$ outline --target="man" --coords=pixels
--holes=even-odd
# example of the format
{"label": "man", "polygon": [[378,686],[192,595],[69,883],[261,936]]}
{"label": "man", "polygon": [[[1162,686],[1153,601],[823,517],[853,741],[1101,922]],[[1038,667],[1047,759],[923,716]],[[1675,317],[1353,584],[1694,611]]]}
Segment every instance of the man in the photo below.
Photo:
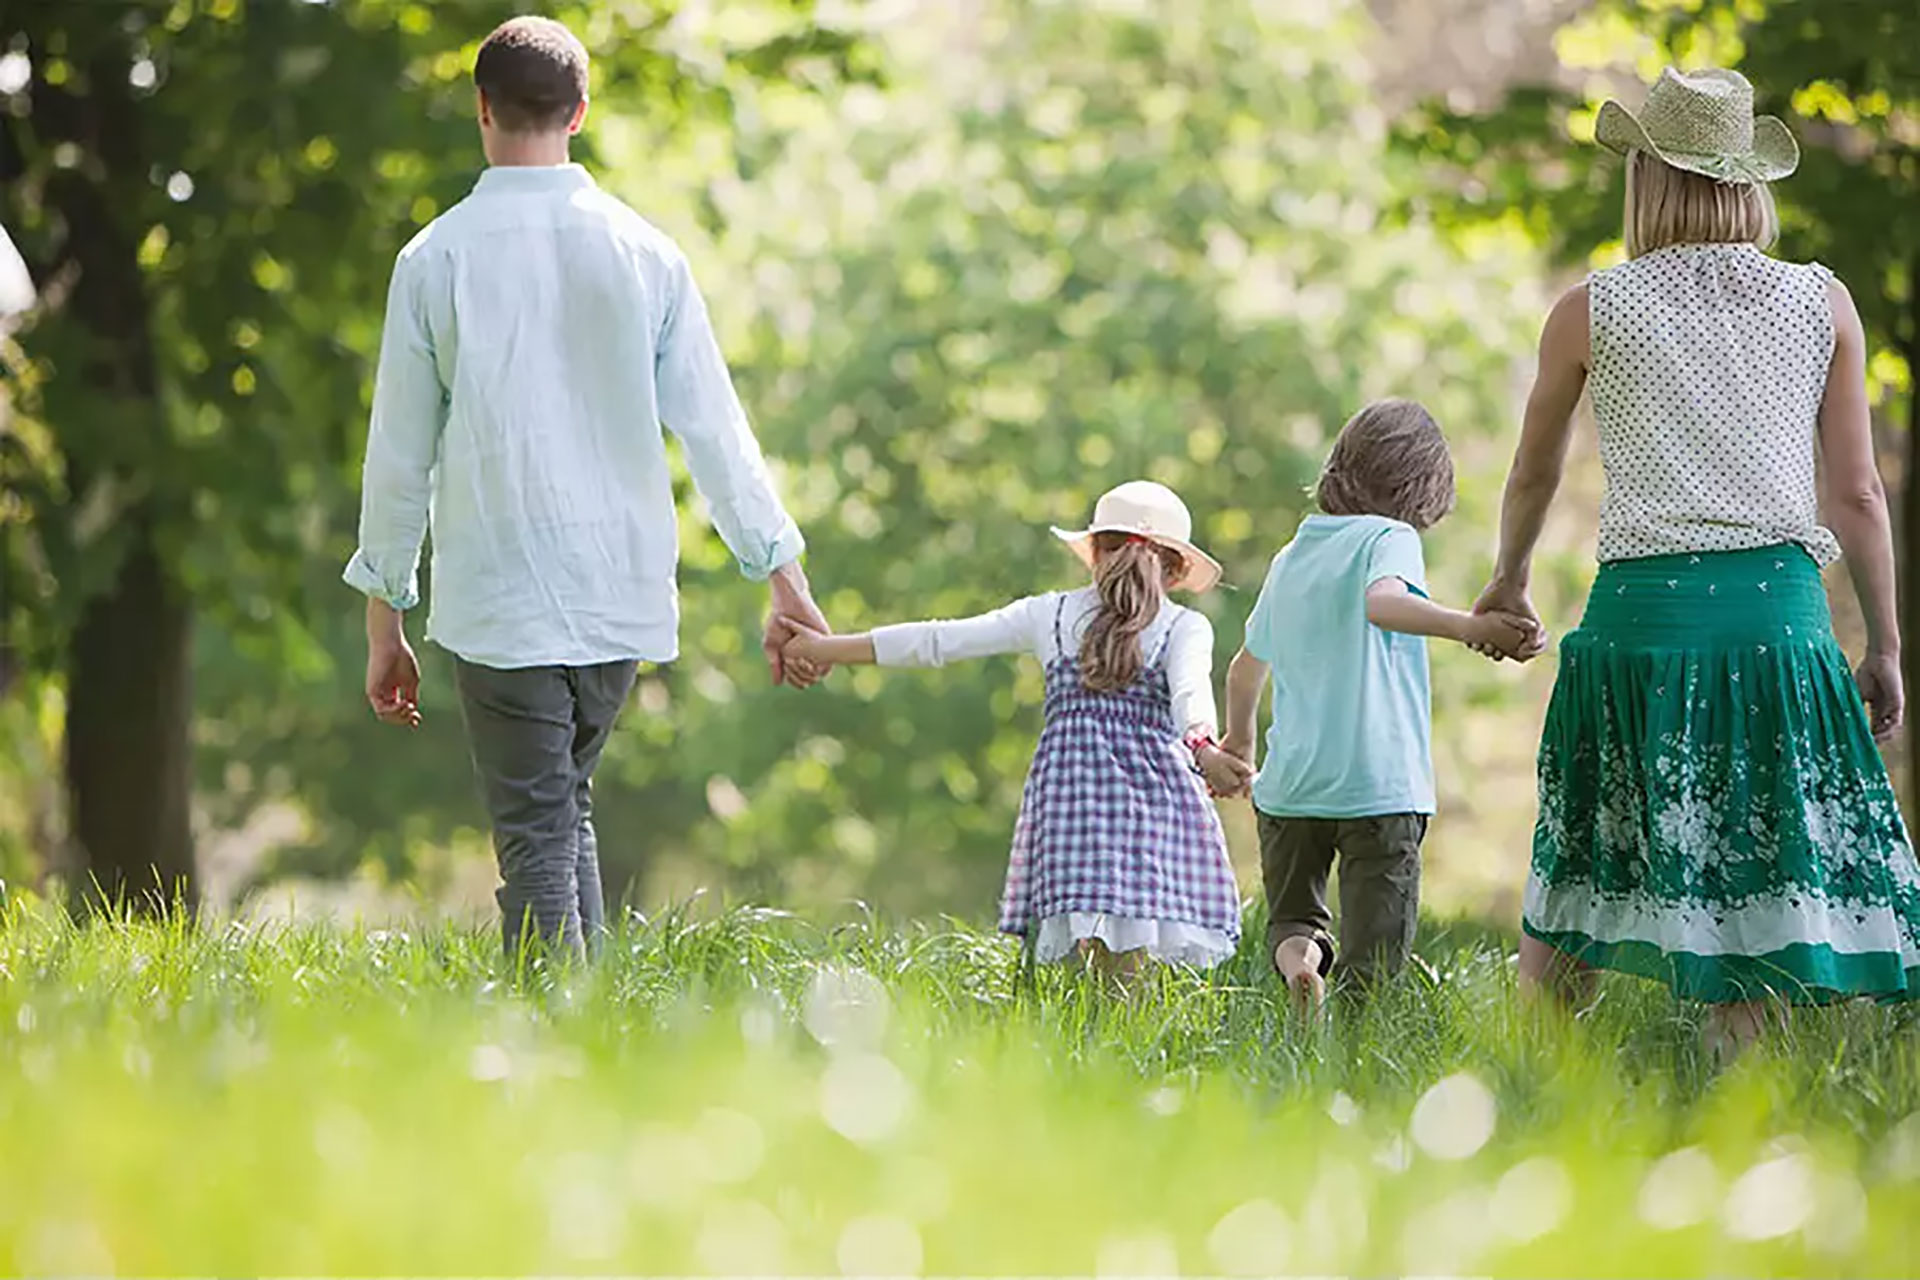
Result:
{"label": "man", "polygon": [[804,541],[776,495],[684,257],[670,240],[569,163],[569,142],[587,113],[587,52],[560,23],[528,16],[504,23],[482,44],[475,67],[479,128],[489,167],[469,196],[421,232],[399,255],[391,281],[366,458],[359,544],[344,579],[367,595],[367,698],[383,722],[418,725],[418,668],[401,623],[417,602],[417,565],[430,514],[434,538],[433,607],[426,636],[452,652],[470,746],[494,829],[506,950],[513,960],[531,931],[548,946],[577,955],[604,926],[603,896],[591,817],[591,776],[641,661],[665,662],[677,656],[676,523],[661,421],[679,437],[693,478],[744,574],[771,584],[765,652],[775,678],[804,687],[820,673],[782,662],[783,616],[819,620],[799,561]]}

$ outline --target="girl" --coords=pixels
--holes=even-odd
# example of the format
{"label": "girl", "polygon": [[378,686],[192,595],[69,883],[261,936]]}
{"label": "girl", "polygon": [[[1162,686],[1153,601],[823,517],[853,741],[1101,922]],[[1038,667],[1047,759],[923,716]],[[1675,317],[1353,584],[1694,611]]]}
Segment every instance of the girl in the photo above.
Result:
{"label": "girl", "polygon": [[1056,533],[1093,572],[1091,587],[1030,597],[973,619],[889,625],[867,634],[828,636],[798,624],[786,656],[820,665],[940,666],[953,660],[1012,652],[1031,653],[1046,666],[1045,721],[1015,828],[999,923],[1003,932],[1032,937],[1040,961],[1087,956],[1109,972],[1130,973],[1142,956],[1208,967],[1234,953],[1240,929],[1240,901],[1218,817],[1194,771],[1197,765],[1219,791],[1238,791],[1248,772],[1214,745],[1215,707],[1211,684],[1212,630],[1205,616],[1167,600],[1169,590],[1205,591],[1218,581],[1221,567],[1190,542],[1190,512],[1171,489],[1135,480],[1101,497],[1089,530]]}

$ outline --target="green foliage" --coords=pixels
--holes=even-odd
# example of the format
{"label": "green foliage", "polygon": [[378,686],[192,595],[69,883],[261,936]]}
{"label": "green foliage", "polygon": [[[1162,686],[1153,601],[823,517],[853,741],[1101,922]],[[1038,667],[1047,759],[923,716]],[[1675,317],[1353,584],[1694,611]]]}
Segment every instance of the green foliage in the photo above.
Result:
{"label": "green foliage", "polygon": [[1581,94],[1525,86],[1489,115],[1467,116],[1430,106],[1395,123],[1398,143],[1431,167],[1420,207],[1453,224],[1518,217],[1539,241],[1570,261],[1589,261],[1618,250],[1624,165],[1591,142],[1594,113],[1602,99],[1621,90],[1632,101],[1631,78],[1650,79],[1664,64],[1736,66],[1755,83],[1759,110],[1786,117],[1802,142],[1802,167],[1775,187],[1783,218],[1782,252],[1792,258],[1823,260],[1847,282],[1882,354],[1871,369],[1878,394],[1891,395],[1890,418],[1911,388],[1912,367],[1920,358],[1920,168],[1920,10],[1905,0],[1720,0],[1654,5],[1605,0],[1571,22],[1558,39],[1562,59],[1588,78]]}
{"label": "green foliage", "polygon": [[[389,268],[399,247],[426,221],[461,197],[480,165],[468,73],[474,44],[498,21],[528,6],[511,0],[433,6],[412,0],[103,0],[10,9],[0,46],[31,69],[29,81],[4,98],[5,223],[34,268],[47,305],[23,338],[27,358],[10,396],[21,414],[0,439],[0,474],[9,489],[0,623],[36,685],[69,669],[67,649],[87,602],[110,588],[131,548],[152,541],[174,586],[190,595],[200,615],[198,770],[216,824],[239,817],[263,798],[305,789],[337,852],[351,843],[400,866],[405,837],[467,812],[470,791],[453,737],[428,745],[372,735],[358,705],[358,627],[336,575],[351,543],[372,362]],[[593,93],[599,110],[643,112],[671,128],[728,116],[737,83],[759,77],[865,75],[857,42],[812,21],[807,3],[732,6],[727,30],[690,54],[673,53],[674,6],[556,3],[542,6],[580,30],[596,54]]]}
{"label": "green foliage", "polygon": [[[1417,394],[1438,411],[1462,455],[1462,514],[1433,543],[1437,579],[1456,600],[1476,588],[1507,406],[1506,363],[1531,297],[1513,274],[1528,252],[1517,235],[1444,240],[1427,227],[1380,224],[1408,181],[1355,74],[1367,29],[1357,9],[1309,21],[1213,0],[1173,27],[1095,6],[988,5],[970,19],[932,7],[909,27],[834,31],[793,5],[683,18],[668,41],[663,11],[571,10],[599,65],[584,156],[606,183],[689,245],[761,434],[813,546],[812,573],[839,626],[973,611],[1074,580],[1045,525],[1078,522],[1107,484],[1145,473],[1180,487],[1238,589],[1209,600],[1224,660],[1268,558],[1290,533],[1331,432],[1367,397]],[[369,861],[404,876],[419,846],[481,824],[444,658],[426,650],[425,727],[408,737],[374,724],[359,702],[360,620],[336,573],[351,549],[359,450],[378,309],[392,251],[422,219],[458,198],[477,167],[460,46],[488,27],[473,10],[372,4],[271,19],[321,25],[247,36],[261,64],[301,71],[193,143],[194,197],[177,205],[149,191],[167,240],[152,285],[180,325],[164,332],[167,370],[200,350],[207,368],[167,374],[177,412],[219,429],[184,446],[212,454],[244,434],[241,459],[194,483],[187,557],[215,620],[198,637],[198,793],[213,826],[237,826],[264,802],[292,799],[312,821],[279,868],[332,875]],[[765,688],[752,638],[765,595],[738,578],[683,485],[685,661],[649,675],[603,765],[595,803],[611,888],[647,872],[667,892],[703,883],[792,901],[866,897],[902,910],[988,909],[1038,717],[1039,673],[1006,662],[927,676],[848,675],[809,697]],[[218,89],[188,81],[202,41],[240,37],[194,9],[144,110],[178,110],[158,136],[176,137]],[[1441,714],[1499,697],[1489,669],[1460,660],[1441,683]],[[286,31],[333,42],[326,57],[285,58]],[[255,278],[262,252],[288,274],[272,292]],[[270,203],[253,173],[262,165],[283,175]]]}
{"label": "green foliage", "polygon": [[[965,19],[935,15],[888,41],[889,93],[860,88],[797,103],[771,85],[734,145],[752,179],[722,186],[725,273],[703,272],[723,322],[749,320],[733,345],[738,375],[812,547],[811,574],[838,627],[977,612],[1076,579],[1046,526],[1079,524],[1106,486],[1142,474],[1174,485],[1195,509],[1198,537],[1226,562],[1234,589],[1200,603],[1215,617],[1223,663],[1269,558],[1291,533],[1332,432],[1367,398],[1396,393],[1426,398],[1464,449],[1505,428],[1505,367],[1514,337],[1513,243],[1460,252],[1425,229],[1378,225],[1394,191],[1379,125],[1352,74],[1365,29],[1356,13],[1320,24],[1209,2],[1173,26],[1095,6],[988,6]],[[706,537],[689,538],[684,663],[650,691],[652,711],[614,744],[601,777],[680,798],[650,807],[646,839],[745,892],[785,901],[861,897],[895,909],[985,911],[991,904],[1039,715],[1041,674],[1027,663],[986,663],[941,673],[852,672],[805,699],[742,680],[742,642],[757,602]],[[608,177],[644,209],[659,208],[648,183],[623,162]],[[1462,667],[1442,699],[1460,706],[1486,687],[1487,673]],[[1481,566],[1454,558],[1440,575],[1457,599]],[[1483,542],[1470,526],[1435,552]]]}
{"label": "green foliage", "polygon": [[1287,1016],[1252,949],[1214,978],[1160,973],[1124,1001],[1055,970],[1027,989],[1011,945],[957,928],[850,923],[830,932],[767,912],[662,921],[620,935],[602,964],[522,997],[498,980],[494,934],[199,930],[176,921],[85,928],[17,901],[0,916],[0,1265],[9,1272],[112,1274],[706,1272],[729,1274],[1586,1274],[1899,1275],[1911,1270],[1920,1187],[1920,1063],[1910,1014],[1867,1008],[1799,1012],[1776,1044],[1722,1075],[1699,1059],[1693,1014],[1638,984],[1615,984],[1580,1022],[1533,1016],[1515,1000],[1502,938],[1434,935],[1422,940],[1441,980],[1410,979],[1314,1030]]}

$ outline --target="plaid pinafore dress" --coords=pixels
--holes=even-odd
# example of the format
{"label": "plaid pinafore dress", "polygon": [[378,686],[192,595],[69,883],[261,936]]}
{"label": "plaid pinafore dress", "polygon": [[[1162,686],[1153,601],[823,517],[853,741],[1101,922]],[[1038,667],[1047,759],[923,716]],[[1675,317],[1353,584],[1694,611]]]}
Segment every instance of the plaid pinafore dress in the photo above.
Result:
{"label": "plaid pinafore dress", "polygon": [[1238,940],[1241,904],[1221,824],[1176,727],[1165,660],[1173,628],[1167,626],[1134,684],[1113,694],[1089,691],[1081,681],[1076,654],[1062,636],[1063,596],[1053,622],[1055,655],[1046,668],[1045,723],[1027,781],[1014,835],[1000,914],[1000,930],[1025,936],[1039,921],[1072,913],[1095,913],[1128,919],[1199,926]]}

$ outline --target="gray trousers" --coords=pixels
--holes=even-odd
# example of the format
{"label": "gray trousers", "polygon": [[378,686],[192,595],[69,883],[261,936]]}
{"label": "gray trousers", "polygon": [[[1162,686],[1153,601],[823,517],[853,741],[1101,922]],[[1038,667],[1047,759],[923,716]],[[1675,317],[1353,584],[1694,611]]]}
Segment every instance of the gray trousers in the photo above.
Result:
{"label": "gray trousers", "polygon": [[628,660],[576,668],[554,667],[500,670],[458,660],[456,680],[473,760],[489,815],[502,884],[497,893],[507,957],[516,961],[528,939],[535,936],[545,948],[578,956],[605,931],[604,895],[591,816],[591,778],[618,714],[634,685],[638,665]]}

